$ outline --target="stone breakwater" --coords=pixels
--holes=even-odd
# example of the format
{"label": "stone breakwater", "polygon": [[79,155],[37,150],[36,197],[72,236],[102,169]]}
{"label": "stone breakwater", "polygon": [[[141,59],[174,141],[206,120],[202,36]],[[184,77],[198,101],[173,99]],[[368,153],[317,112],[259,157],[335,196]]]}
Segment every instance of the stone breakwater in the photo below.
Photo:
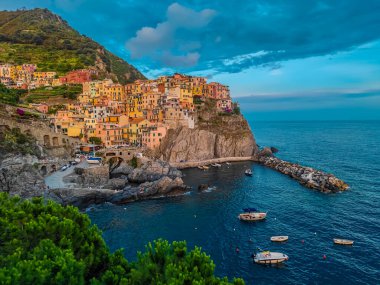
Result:
{"label": "stone breakwater", "polygon": [[309,167],[305,167],[294,163],[288,162],[272,156],[262,156],[257,160],[262,164],[271,168],[291,177],[296,180],[301,184],[309,188],[317,190],[324,193],[334,193],[344,191],[350,188],[344,181],[339,179],[332,174],[329,174]]}

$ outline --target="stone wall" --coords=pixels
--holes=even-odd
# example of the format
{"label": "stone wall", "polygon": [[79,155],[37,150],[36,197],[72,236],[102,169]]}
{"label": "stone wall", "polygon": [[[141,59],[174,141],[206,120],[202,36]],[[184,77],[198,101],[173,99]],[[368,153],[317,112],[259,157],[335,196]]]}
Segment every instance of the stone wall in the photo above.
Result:
{"label": "stone wall", "polygon": [[65,148],[72,148],[80,143],[79,139],[69,137],[60,133],[57,133],[45,123],[41,121],[28,120],[12,118],[10,117],[8,118],[2,115],[0,117],[0,126],[7,126],[10,128],[18,128],[22,133],[29,134],[34,137],[35,137],[39,145],[51,150],[49,154],[53,156],[61,156],[66,154]]}

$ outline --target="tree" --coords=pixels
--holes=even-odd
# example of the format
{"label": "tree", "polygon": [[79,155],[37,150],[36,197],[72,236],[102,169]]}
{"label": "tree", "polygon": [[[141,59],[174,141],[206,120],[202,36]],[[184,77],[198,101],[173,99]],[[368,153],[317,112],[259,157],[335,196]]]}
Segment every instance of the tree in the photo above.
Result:
{"label": "tree", "polygon": [[[128,263],[121,250],[111,253],[105,243],[98,228],[92,225],[87,215],[81,214],[77,208],[70,206],[64,207],[51,201],[45,201],[41,198],[35,198],[31,200],[22,200],[18,197],[11,197],[5,193],[0,193],[0,284],[157,284],[230,284],[226,278],[219,278],[214,275],[215,266],[210,257],[203,252],[198,247],[188,252],[186,242],[175,242],[171,244],[163,239],[147,244],[145,253],[139,253],[137,261],[133,263]],[[234,279],[233,284],[237,285],[244,284],[242,279]]]}
{"label": "tree", "polygon": [[90,143],[97,145],[101,145],[102,143],[101,138],[97,137],[90,137],[89,140]]}

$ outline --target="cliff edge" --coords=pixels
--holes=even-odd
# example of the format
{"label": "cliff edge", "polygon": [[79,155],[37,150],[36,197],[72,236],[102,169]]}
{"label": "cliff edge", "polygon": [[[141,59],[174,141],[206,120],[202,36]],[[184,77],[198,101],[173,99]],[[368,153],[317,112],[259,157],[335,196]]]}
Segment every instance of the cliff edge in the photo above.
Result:
{"label": "cliff edge", "polygon": [[212,109],[212,105],[206,102],[205,106],[196,111],[194,128],[183,127],[179,127],[175,129],[170,129],[166,136],[161,143],[157,156],[170,163],[196,161],[201,161],[213,159],[231,157],[255,157],[259,151],[253,134],[245,118],[240,114],[231,114],[219,113]]}

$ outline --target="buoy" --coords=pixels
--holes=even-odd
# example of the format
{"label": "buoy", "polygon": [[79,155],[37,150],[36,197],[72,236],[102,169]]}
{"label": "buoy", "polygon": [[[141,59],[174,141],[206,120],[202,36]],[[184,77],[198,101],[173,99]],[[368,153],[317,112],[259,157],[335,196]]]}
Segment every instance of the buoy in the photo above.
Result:
{"label": "buoy", "polygon": [[273,219],[276,220],[276,218]]}
{"label": "buoy", "polygon": [[235,227],[233,230],[236,231]]}
{"label": "buoy", "polygon": [[239,251],[240,251],[238,247],[236,247],[236,252],[239,253]]}
{"label": "buoy", "polygon": [[196,218],[196,215],[194,215],[194,218]]}
{"label": "buoy", "polygon": [[316,231],[314,234],[317,235]]}
{"label": "buoy", "polygon": [[126,208],[123,209],[126,210]]}
{"label": "buoy", "polygon": [[197,227],[193,228],[196,230],[197,230]]}
{"label": "buoy", "polygon": [[323,259],[325,260],[326,259],[326,255],[323,255]]}

